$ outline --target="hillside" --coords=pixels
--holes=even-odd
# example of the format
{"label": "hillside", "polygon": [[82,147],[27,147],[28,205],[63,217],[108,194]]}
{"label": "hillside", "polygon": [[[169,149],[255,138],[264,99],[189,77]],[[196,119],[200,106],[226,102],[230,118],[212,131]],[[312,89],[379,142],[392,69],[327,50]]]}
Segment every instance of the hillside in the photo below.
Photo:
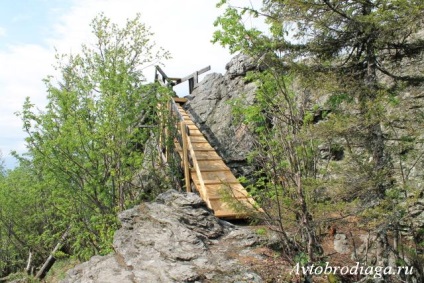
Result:
{"label": "hillside", "polygon": [[[271,226],[251,227],[237,227],[213,217],[199,198],[192,194],[184,195],[171,191],[160,196],[155,202],[140,205],[119,215],[123,227],[115,234],[114,243],[115,254],[105,257],[96,257],[70,271],[64,282],[83,282],[89,278],[97,282],[115,282],[119,279],[123,282],[145,282],[147,277],[152,282],[216,282],[219,274],[225,277],[225,282],[288,282],[285,280],[301,280],[302,276],[291,272],[294,265],[289,261],[285,260],[278,234],[265,230],[276,229]],[[254,163],[248,162],[247,154],[254,149],[254,135],[235,122],[229,101],[241,97],[251,104],[255,99],[256,83],[245,81],[246,72],[256,69],[251,58],[244,55],[237,55],[227,66],[227,74],[208,74],[195,88],[185,106],[194,121],[237,176],[249,176],[253,179]],[[322,258],[332,266],[345,266],[354,267],[356,263],[366,258],[375,264],[396,267],[396,252],[389,252],[388,262],[380,262],[387,247],[375,237],[375,232],[363,228],[357,218],[351,217],[330,222],[334,228],[320,228],[320,244],[323,249]],[[422,197],[410,205],[408,217],[416,230],[423,229],[424,201]],[[405,225],[402,235],[403,244],[410,245],[411,231]],[[403,255],[406,264],[418,267],[422,264],[407,256],[405,246]],[[364,274],[344,276],[343,282],[357,282]],[[328,274],[323,274],[315,277],[314,282],[326,282]],[[341,165],[347,157],[347,154],[333,160]],[[272,204],[264,208],[268,213],[274,209]],[[416,282],[418,274],[409,278],[410,282]],[[323,148],[321,156],[324,160],[328,154]],[[186,240],[194,235],[198,235],[196,239]],[[219,263],[226,262],[225,268]],[[267,223],[266,218],[262,218],[263,223]],[[218,254],[224,258],[215,258]],[[112,274],[105,270],[114,270]],[[270,261],[271,254],[275,261]]]}

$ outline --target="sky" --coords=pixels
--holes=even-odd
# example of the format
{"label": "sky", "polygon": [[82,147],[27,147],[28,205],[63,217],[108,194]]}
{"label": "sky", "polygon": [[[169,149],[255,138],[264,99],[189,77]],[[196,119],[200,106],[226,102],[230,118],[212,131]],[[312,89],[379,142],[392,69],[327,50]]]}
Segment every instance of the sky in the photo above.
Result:
{"label": "sky", "polygon": [[[10,153],[11,149],[21,153],[25,152],[24,134],[21,119],[15,115],[21,110],[27,96],[41,111],[46,103],[46,89],[42,79],[50,75],[54,75],[55,54],[76,54],[83,43],[88,43],[92,37],[89,24],[95,16],[102,12],[115,23],[122,24],[129,18],[134,18],[137,12],[141,14],[141,20],[155,34],[153,38],[156,43],[171,53],[172,59],[164,62],[164,70],[170,77],[183,77],[211,64],[211,72],[225,73],[225,64],[234,56],[217,44],[211,44],[212,34],[216,29],[213,25],[214,20],[224,11],[215,7],[218,0],[54,0],[0,0],[0,144],[0,151],[8,169],[17,165]],[[154,76],[154,67],[145,69],[146,80],[151,81]],[[177,87],[177,92],[181,97],[187,93],[188,85]],[[254,2],[254,0],[235,0],[241,2]]]}

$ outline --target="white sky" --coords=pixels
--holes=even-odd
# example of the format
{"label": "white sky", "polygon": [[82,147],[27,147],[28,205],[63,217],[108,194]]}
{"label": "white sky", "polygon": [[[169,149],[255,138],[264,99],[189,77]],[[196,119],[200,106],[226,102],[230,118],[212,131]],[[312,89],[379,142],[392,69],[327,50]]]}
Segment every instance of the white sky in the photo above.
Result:
{"label": "white sky", "polygon": [[[165,72],[172,77],[182,77],[211,64],[212,72],[225,72],[225,65],[232,57],[229,52],[217,44],[210,43],[215,28],[212,23],[222,11],[215,7],[217,0],[54,0],[0,0],[1,7],[0,12],[0,149],[6,162],[7,167],[11,168],[15,164],[9,154],[12,149],[21,153],[25,151],[24,136],[21,120],[14,113],[21,110],[25,97],[29,96],[32,102],[40,109],[44,108],[46,91],[42,79],[49,75],[54,74],[52,66],[56,48],[59,54],[77,52],[81,44],[87,42],[91,35],[89,24],[94,17],[102,12],[116,23],[124,23],[127,18],[134,18],[136,13],[141,13],[141,19],[155,34],[154,39],[158,45],[169,51],[174,58],[165,62]],[[147,80],[153,80],[154,68],[146,69]],[[182,95],[186,94],[188,86],[184,85],[176,90]],[[247,3],[251,1],[238,0]]]}

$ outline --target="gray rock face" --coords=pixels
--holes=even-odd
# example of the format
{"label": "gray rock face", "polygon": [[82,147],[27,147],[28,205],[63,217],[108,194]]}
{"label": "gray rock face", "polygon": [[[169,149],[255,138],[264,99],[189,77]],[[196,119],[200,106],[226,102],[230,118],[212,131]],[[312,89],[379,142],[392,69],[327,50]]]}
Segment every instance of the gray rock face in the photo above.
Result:
{"label": "gray rock face", "polygon": [[250,230],[236,227],[213,216],[204,203],[198,196],[192,193],[184,194],[171,190],[159,196],[155,202],[147,203],[121,213],[119,217],[122,223],[122,228],[115,233],[114,242],[115,254],[102,257],[97,256],[69,271],[62,283],[119,282],[245,282],[262,282],[261,278],[241,264],[234,255],[251,254],[251,247],[258,243],[258,238]]}
{"label": "gray rock face", "polygon": [[257,67],[255,63],[251,58],[241,54],[234,57],[226,66],[227,71],[225,75],[215,73],[209,74],[195,87],[188,101],[185,105],[193,120],[202,131],[210,143],[217,151],[219,155],[223,158],[227,165],[239,174],[248,175],[253,171],[251,167],[247,166],[246,156],[252,147],[252,138],[245,128],[235,123],[232,113],[232,99],[242,99],[247,103],[252,103],[255,97],[256,85],[245,81],[244,77],[247,71],[251,70]]}
{"label": "gray rock face", "polygon": [[334,248],[336,252],[343,254],[349,253],[350,251],[349,247],[349,243],[345,234],[336,234],[334,238]]}
{"label": "gray rock face", "polygon": [[225,67],[227,71],[226,76],[232,79],[239,76],[245,76],[247,72],[254,69],[258,67],[256,63],[252,58],[242,54],[240,54],[232,58],[232,59]]}

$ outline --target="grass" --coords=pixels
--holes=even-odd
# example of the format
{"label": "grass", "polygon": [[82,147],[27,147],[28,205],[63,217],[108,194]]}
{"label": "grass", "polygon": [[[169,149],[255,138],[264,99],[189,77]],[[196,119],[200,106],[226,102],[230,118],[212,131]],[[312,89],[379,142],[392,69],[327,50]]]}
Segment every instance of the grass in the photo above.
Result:
{"label": "grass", "polygon": [[54,283],[59,282],[59,281],[64,279],[66,275],[66,272],[74,267],[81,262],[78,261],[78,260],[70,258],[65,258],[67,259],[61,259],[55,262],[55,263],[48,273],[46,277],[44,282],[49,283]]}

